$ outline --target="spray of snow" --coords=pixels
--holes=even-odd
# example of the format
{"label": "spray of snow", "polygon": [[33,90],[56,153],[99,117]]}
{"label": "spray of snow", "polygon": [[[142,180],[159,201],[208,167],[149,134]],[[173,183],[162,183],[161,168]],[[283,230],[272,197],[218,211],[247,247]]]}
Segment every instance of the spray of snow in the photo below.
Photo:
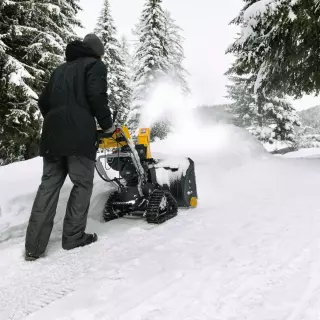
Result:
{"label": "spray of snow", "polygon": [[152,153],[156,152],[162,154],[170,154],[173,163],[177,164],[177,159],[181,159],[181,157],[192,157],[200,161],[210,156],[215,158],[219,156],[236,159],[234,158],[254,157],[260,155],[265,155],[265,150],[261,144],[245,130],[236,127],[232,125],[220,124],[214,125],[202,122],[197,115],[196,102],[190,97],[183,96],[179,88],[174,86],[169,83],[160,83],[153,91],[149,98],[142,108],[140,127],[150,127],[158,121],[167,120],[172,124],[172,131],[165,140],[158,140],[152,144]]}
{"label": "spray of snow", "polygon": [[[172,125],[171,131],[164,140],[157,140],[151,144],[151,153],[155,159],[160,159],[157,171],[157,176],[159,184],[164,184],[181,176],[184,175],[190,164],[187,158],[191,158],[195,163],[196,168],[207,163],[209,158],[212,167],[211,171],[216,175],[221,175],[225,172],[244,164],[253,159],[269,158],[269,155],[261,143],[247,131],[232,125],[205,123],[198,115],[195,101],[190,97],[182,95],[180,89],[168,82],[166,83],[162,82],[153,90],[148,99],[141,109],[141,116],[140,127],[150,127],[158,121],[169,121]],[[160,169],[165,167],[177,168],[177,172],[174,174],[166,170]]]}
{"label": "spray of snow", "polygon": [[180,131],[186,128],[192,128],[194,124],[193,118],[193,109],[195,108],[196,104],[191,97],[186,97],[181,94],[180,88],[169,82],[159,82],[150,93],[150,94],[143,106],[141,112],[141,118],[139,126],[142,127],[150,127],[159,121],[168,121],[175,126],[172,128],[176,131]]}

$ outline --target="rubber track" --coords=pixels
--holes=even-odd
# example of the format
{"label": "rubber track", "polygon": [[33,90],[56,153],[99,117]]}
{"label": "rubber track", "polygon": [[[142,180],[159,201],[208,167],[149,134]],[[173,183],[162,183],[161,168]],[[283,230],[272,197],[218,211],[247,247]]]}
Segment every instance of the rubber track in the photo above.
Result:
{"label": "rubber track", "polygon": [[117,202],[120,200],[118,191],[113,191],[115,192],[111,193],[106,203],[105,208],[103,214],[103,218],[105,222],[108,222],[117,219],[121,217],[121,213],[119,214],[115,214],[114,211],[112,204],[115,202]]}
{"label": "rubber track", "polygon": [[[176,201],[172,195],[169,191],[157,190],[156,190],[151,194],[146,214],[146,219],[148,223],[160,224],[164,222],[177,216],[178,209],[178,205]],[[165,196],[169,204],[170,209],[165,212],[161,214],[159,213],[160,209],[160,204],[163,197],[164,196]]]}

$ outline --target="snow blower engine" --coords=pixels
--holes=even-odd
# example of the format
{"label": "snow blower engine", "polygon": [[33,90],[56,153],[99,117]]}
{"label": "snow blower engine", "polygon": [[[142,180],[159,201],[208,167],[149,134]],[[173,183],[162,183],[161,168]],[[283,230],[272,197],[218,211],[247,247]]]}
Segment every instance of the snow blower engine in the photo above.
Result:
{"label": "snow blower engine", "polygon": [[130,216],[139,216],[145,218],[148,223],[160,224],[176,216],[179,207],[189,208],[193,208],[197,206],[197,192],[194,162],[189,158],[176,158],[161,156],[155,160],[151,155],[150,144],[150,128],[140,128],[134,142],[126,126],[121,127],[117,127],[114,133],[109,135],[100,130],[97,133],[99,151],[97,155],[96,164],[96,169],[100,177],[105,181],[114,184],[116,188],[110,195],[105,205],[103,213],[103,219],[107,222],[121,217]]}

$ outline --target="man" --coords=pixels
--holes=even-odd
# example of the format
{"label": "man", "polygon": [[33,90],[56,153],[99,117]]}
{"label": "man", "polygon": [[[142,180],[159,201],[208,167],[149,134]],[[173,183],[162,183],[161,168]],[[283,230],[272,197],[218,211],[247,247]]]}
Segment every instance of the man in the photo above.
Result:
{"label": "man", "polygon": [[104,47],[98,36],[89,33],[82,41],[74,41],[68,44],[66,51],[66,62],[61,65],[54,71],[48,84],[39,99],[39,107],[44,119],[40,148],[40,154],[43,158],[43,176],[33,206],[26,234],[25,251],[25,259],[29,261],[38,259],[45,252],[53,226],[60,191],[68,174],[74,185],[69,198],[63,225],[62,247],[67,250],[91,244],[97,240],[97,234],[85,234],[87,218],[93,186],[95,158],[97,149],[96,142],[96,119],[101,128],[107,132],[114,132],[114,127],[110,111],[107,105],[106,67],[101,59],[104,54]]}

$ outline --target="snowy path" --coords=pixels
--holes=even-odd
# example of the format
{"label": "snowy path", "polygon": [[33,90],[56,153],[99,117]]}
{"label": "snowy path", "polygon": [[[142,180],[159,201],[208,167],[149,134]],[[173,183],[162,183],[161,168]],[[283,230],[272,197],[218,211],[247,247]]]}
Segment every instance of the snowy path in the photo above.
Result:
{"label": "snowy path", "polygon": [[111,319],[128,320],[195,320],[199,319],[222,320],[258,320],[282,319],[291,320],[320,319],[320,207],[319,203],[320,177],[320,160],[284,160],[275,158],[262,161],[254,161],[220,174],[212,169],[208,163],[200,163],[197,167],[197,177],[201,201],[198,210],[182,211],[178,217],[161,226],[152,228],[141,220],[121,220],[102,225],[96,221],[91,221],[90,229],[98,228],[100,241],[92,246],[66,253],[60,248],[59,231],[54,233],[47,257],[34,263],[25,263],[21,258],[23,246],[22,239],[14,239],[0,244],[0,319],[51,320]]}

